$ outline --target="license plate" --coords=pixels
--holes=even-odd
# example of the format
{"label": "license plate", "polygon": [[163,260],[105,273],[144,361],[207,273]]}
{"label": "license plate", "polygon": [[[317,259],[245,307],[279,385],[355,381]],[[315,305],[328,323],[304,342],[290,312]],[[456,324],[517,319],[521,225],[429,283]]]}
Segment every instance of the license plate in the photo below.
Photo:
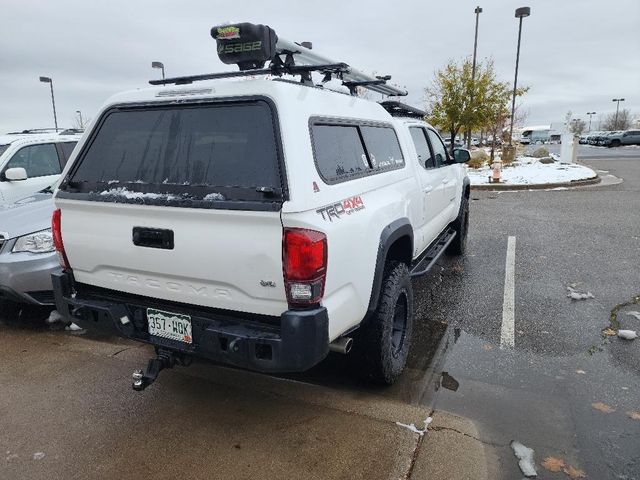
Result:
{"label": "license plate", "polygon": [[192,335],[191,316],[147,308],[148,330],[149,334],[160,337],[178,341],[190,344],[192,343]]}

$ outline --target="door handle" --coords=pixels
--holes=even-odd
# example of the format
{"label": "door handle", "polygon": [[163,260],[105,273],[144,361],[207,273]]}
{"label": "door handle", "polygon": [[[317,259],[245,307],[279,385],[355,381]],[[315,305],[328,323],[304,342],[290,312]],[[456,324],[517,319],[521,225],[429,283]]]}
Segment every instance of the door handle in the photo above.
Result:
{"label": "door handle", "polygon": [[433,190],[433,186],[428,186],[423,189],[423,190],[425,193],[429,193]]}
{"label": "door handle", "polygon": [[172,250],[174,249],[174,233],[172,230],[164,229],[159,229],[140,227],[134,227],[132,233],[132,240],[134,245],[142,247],[154,248]]}

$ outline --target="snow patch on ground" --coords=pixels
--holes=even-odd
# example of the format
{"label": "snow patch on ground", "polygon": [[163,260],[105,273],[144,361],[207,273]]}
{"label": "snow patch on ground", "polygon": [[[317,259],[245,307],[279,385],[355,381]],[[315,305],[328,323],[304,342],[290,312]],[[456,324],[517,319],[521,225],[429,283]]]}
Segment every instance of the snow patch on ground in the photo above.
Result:
{"label": "snow patch on ground", "polygon": [[[533,185],[557,183],[563,183],[578,180],[582,180],[596,177],[596,173],[592,169],[582,165],[554,163],[546,164],[540,163],[538,158],[532,157],[519,157],[513,162],[512,166],[502,168],[502,183],[510,185]],[[479,185],[488,184],[491,173],[491,169],[488,165],[479,169],[467,168],[467,172],[472,185]]]}
{"label": "snow patch on ground", "polygon": [[416,427],[413,423],[411,424],[404,424],[400,422],[394,422],[399,426],[405,428],[421,436],[422,436],[427,432],[428,426],[432,421],[432,417],[427,417],[424,422],[425,425],[423,430]]}
{"label": "snow patch on ground", "polygon": [[631,330],[618,330],[617,334],[619,338],[621,338],[627,340],[633,340],[637,338],[638,336],[636,332]]}
{"label": "snow patch on ground", "polygon": [[568,292],[567,297],[571,298],[573,300],[584,300],[592,298],[594,298],[594,295],[590,292],[579,292],[569,285],[567,288]]}
{"label": "snow patch on ground", "polygon": [[537,473],[535,467],[534,454],[534,450],[525,446],[519,442],[515,441],[511,441],[511,447],[514,452],[514,454],[519,460],[518,464],[522,472],[527,478],[532,477],[536,477]]}
{"label": "snow patch on ground", "polygon": [[62,316],[57,310],[52,310],[48,318],[46,319],[46,323],[50,325],[64,320]]}

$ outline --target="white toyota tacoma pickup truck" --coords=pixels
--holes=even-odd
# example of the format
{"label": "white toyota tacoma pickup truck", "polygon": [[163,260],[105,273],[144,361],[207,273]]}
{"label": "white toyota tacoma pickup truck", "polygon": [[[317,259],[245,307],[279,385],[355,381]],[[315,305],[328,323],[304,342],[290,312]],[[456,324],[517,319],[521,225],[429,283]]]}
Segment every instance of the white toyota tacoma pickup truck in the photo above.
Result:
{"label": "white toyota tacoma pickup truck", "polygon": [[[465,149],[449,153],[436,131],[422,120],[424,113],[395,101],[378,103],[309,83],[311,71],[340,78],[349,89],[363,85],[377,91],[397,91],[382,79],[364,80],[345,64],[296,66],[276,58],[297,56],[283,47],[271,28],[241,23],[212,29],[221,59],[230,64],[223,46],[241,42],[256,45],[256,37],[278,46],[264,55],[272,74],[301,74],[302,82],[276,78],[190,83],[203,77],[218,78],[221,74],[165,80],[166,85],[119,94],[108,100],[66,166],[56,194],[52,230],[63,268],[52,276],[59,313],[85,328],[111,332],[156,346],[157,358],[151,359],[146,372],[134,371],[134,388],[140,390],[152,383],[160,370],[200,357],[262,372],[304,371],[318,363],[332,350],[352,355],[363,373],[377,382],[392,383],[402,372],[409,351],[414,315],[411,277],[426,273],[443,251],[462,255],[467,237],[469,185],[462,163],[470,157]],[[260,72],[261,52],[254,52],[250,64],[238,62],[242,72]],[[296,54],[312,56],[303,46]]]}

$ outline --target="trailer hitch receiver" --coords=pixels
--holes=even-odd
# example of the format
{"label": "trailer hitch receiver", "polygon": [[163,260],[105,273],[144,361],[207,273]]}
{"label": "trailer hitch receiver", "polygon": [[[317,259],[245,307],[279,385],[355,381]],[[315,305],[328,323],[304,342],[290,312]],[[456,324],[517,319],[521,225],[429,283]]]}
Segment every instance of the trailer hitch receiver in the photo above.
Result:
{"label": "trailer hitch receiver", "polygon": [[175,364],[187,366],[191,363],[191,357],[173,352],[173,351],[160,348],[156,350],[156,358],[150,359],[146,371],[138,370],[134,371],[132,375],[133,381],[132,388],[137,391],[141,391],[145,389],[155,381],[162,370],[166,368],[173,368]]}

